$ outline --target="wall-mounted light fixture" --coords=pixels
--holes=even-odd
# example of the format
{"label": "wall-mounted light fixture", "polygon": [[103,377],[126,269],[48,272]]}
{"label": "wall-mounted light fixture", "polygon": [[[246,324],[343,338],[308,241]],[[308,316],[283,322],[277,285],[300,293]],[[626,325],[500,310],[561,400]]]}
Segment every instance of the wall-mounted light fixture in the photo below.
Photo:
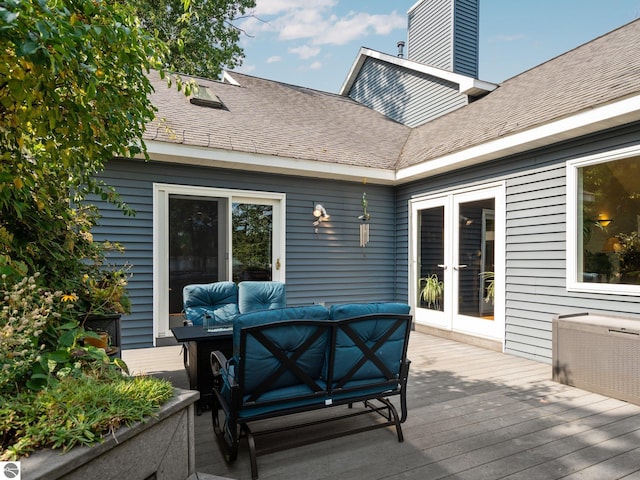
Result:
{"label": "wall-mounted light fixture", "polygon": [[[322,223],[329,220],[330,216],[323,205],[319,204],[316,204],[313,211],[313,216],[317,219],[312,223],[316,227]],[[317,228],[316,231],[317,234]]]}
{"label": "wall-mounted light fixture", "polygon": [[597,217],[599,218],[595,221],[602,227],[606,227],[611,224],[612,220],[613,219],[607,218],[606,217],[606,216],[602,214],[601,214]]}

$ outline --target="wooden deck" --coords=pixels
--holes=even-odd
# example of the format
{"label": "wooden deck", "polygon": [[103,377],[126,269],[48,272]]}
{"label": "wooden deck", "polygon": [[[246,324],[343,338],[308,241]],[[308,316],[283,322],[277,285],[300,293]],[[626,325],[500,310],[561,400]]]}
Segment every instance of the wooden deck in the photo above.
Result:
{"label": "wooden deck", "polygon": [[[551,366],[420,333],[412,332],[409,357],[412,362],[408,390],[409,416],[403,427],[405,442],[399,443],[392,429],[381,429],[258,457],[259,472],[261,480],[278,479],[417,479],[565,479],[640,479],[640,406],[551,382]],[[226,465],[215,442],[209,411],[196,418],[196,464],[198,472],[236,479],[251,479],[249,459],[244,445],[235,464]],[[169,377],[176,385],[184,388],[188,385],[179,346],[125,351],[123,357],[133,371]],[[329,423],[320,428],[333,428]]]}

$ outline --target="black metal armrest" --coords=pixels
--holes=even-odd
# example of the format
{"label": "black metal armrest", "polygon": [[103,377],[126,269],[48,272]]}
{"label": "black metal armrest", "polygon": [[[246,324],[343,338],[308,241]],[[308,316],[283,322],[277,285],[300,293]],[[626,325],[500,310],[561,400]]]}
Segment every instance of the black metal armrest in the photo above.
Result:
{"label": "black metal armrest", "polygon": [[231,388],[235,387],[237,386],[237,382],[233,373],[229,367],[230,360],[228,360],[224,354],[220,351],[212,351],[211,354],[211,369],[214,377],[219,377],[223,375],[223,367],[226,374],[226,381]]}

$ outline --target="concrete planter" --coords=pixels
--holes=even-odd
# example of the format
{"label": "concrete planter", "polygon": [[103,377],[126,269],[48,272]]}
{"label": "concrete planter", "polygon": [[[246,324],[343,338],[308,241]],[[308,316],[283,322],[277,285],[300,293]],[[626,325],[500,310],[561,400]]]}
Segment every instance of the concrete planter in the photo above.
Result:
{"label": "concrete planter", "polygon": [[176,395],[163,406],[156,417],[129,427],[121,428],[103,442],[92,447],[78,447],[63,455],[59,450],[40,451],[21,461],[22,480],[84,480],[88,479],[97,480],[183,480],[195,472],[194,404],[199,398],[199,392],[176,389]]}

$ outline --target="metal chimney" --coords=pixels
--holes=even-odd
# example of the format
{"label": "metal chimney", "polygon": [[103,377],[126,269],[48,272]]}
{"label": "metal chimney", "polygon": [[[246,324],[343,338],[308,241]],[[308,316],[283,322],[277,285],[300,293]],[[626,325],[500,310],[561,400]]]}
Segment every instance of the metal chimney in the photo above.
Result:
{"label": "metal chimney", "polygon": [[405,42],[401,40],[397,42],[398,51],[398,55],[396,55],[400,58],[403,58],[404,54],[403,55],[403,50],[405,46]]}

